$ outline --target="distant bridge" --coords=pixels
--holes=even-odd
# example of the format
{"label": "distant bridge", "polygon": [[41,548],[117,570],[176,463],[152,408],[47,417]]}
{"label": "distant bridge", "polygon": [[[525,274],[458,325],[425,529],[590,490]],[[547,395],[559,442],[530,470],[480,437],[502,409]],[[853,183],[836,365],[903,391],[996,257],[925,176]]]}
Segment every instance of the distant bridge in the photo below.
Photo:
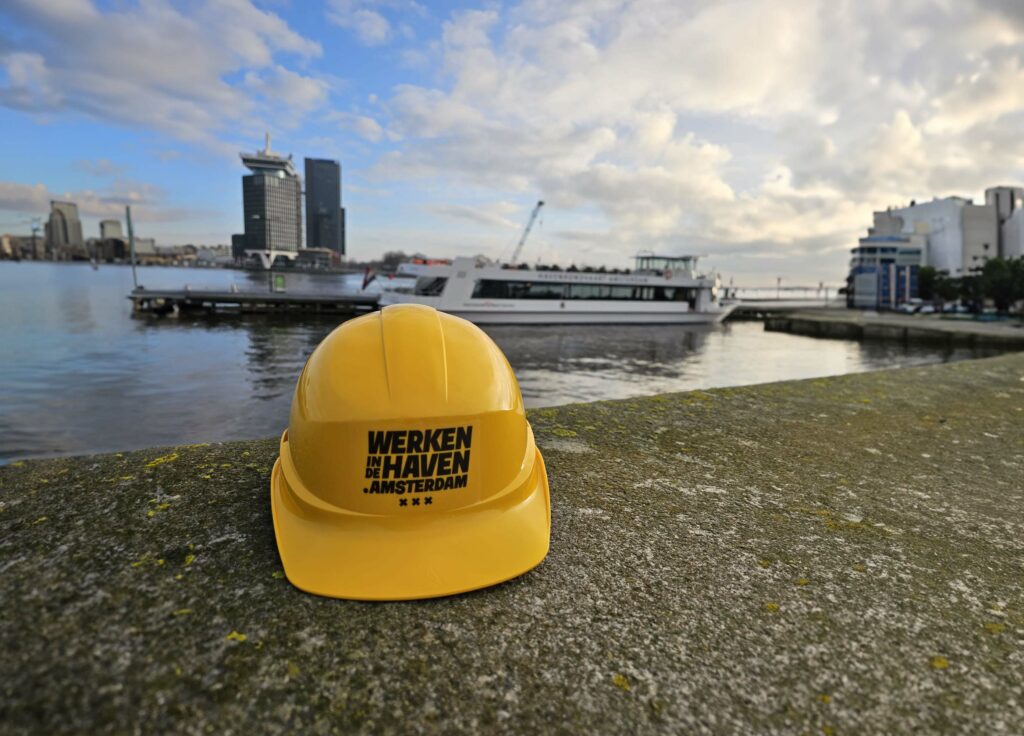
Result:
{"label": "distant bridge", "polygon": [[761,317],[796,309],[840,307],[845,307],[845,300],[839,293],[839,287],[820,284],[816,286],[769,286],[741,287],[731,286],[726,289],[729,299],[737,303],[731,316],[742,318]]}

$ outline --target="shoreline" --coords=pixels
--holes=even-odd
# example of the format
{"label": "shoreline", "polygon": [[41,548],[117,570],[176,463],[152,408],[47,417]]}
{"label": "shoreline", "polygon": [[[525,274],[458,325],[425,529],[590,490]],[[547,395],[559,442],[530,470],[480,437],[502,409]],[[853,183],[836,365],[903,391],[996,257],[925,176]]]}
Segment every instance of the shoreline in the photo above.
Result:
{"label": "shoreline", "polygon": [[940,343],[950,347],[988,347],[1008,350],[1024,350],[1024,320],[986,321],[963,319],[946,319],[930,315],[905,315],[887,312],[865,312],[847,309],[813,310],[809,309],[768,316],[765,320],[765,331],[784,332],[825,339],[890,340],[906,343],[919,342]]}
{"label": "shoreline", "polygon": [[[182,263],[156,264],[146,264],[138,263],[135,268],[142,269],[179,269],[201,271],[237,271],[245,273],[275,273],[332,276],[343,276],[363,273],[365,266],[354,266],[350,268],[334,270],[328,269],[296,269],[292,268],[280,269],[247,268],[243,266],[231,265],[189,265]],[[93,266],[90,260],[50,260],[28,259],[0,259],[0,263],[61,265],[74,266]],[[122,267],[131,268],[133,264],[126,262],[115,263],[105,262],[98,262],[96,267]],[[382,270],[380,273],[385,274],[390,273]]]}

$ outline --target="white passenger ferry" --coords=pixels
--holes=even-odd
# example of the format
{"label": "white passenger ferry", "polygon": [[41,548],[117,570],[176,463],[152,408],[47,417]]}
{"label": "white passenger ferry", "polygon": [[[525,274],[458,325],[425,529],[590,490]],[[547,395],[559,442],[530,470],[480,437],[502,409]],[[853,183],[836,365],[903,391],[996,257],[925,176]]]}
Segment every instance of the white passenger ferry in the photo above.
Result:
{"label": "white passenger ferry", "polygon": [[695,324],[720,322],[733,308],[721,302],[718,277],[699,274],[696,269],[697,256],[660,256],[652,254],[638,254],[634,270],[532,268],[499,264],[481,257],[403,264],[396,275],[416,278],[407,286],[394,286],[381,292],[380,305],[407,303],[425,304],[480,324]]}

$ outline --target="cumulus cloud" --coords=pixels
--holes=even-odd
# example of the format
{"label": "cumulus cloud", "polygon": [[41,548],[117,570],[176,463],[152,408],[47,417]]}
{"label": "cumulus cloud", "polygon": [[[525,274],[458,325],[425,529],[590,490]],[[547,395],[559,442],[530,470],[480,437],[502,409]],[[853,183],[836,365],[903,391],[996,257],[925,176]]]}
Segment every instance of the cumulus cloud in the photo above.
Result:
{"label": "cumulus cloud", "polygon": [[0,181],[0,210],[5,211],[23,213],[31,213],[44,212],[49,209],[49,202],[52,198],[46,186],[40,183],[32,185],[13,182],[6,182]]}
{"label": "cumulus cloud", "polygon": [[689,251],[694,244],[722,254],[748,253],[757,260],[778,255],[822,254],[835,275],[842,272],[843,253],[870,222],[872,209],[937,195],[975,193],[988,184],[1019,181],[1024,155],[1015,117],[1024,112],[1024,18],[1017,3],[831,2],[824,0],[758,0],[547,3],[527,0],[503,13],[487,9],[456,12],[444,25],[439,44],[443,82],[435,85],[399,85],[383,103],[386,126],[402,135],[402,143],[381,157],[375,172],[383,178],[439,178],[493,192],[539,195],[557,209],[601,212],[606,229],[568,228],[567,247],[579,249],[592,236],[592,251],[621,256],[642,245]]}
{"label": "cumulus cloud", "polygon": [[450,203],[435,203],[427,207],[429,212],[457,221],[465,221],[490,227],[513,229],[521,228],[523,224],[512,221],[509,216],[521,213],[521,208],[512,202],[504,201],[499,201],[488,203],[480,203],[469,205]]}
{"label": "cumulus cloud", "polygon": [[139,221],[158,222],[171,222],[184,219],[193,214],[167,204],[166,194],[160,187],[148,183],[129,180],[117,180],[102,189],[85,189],[73,191],[55,192],[42,183],[30,184],[0,180],[0,211],[24,213],[45,217],[49,211],[51,200],[72,201],[78,205],[80,215],[84,217],[100,217],[123,218],[126,205],[131,205],[133,217]]}
{"label": "cumulus cloud", "polygon": [[115,176],[123,173],[125,168],[105,158],[90,160],[79,160],[74,162],[74,166],[77,170],[98,178],[103,178]]}
{"label": "cumulus cloud", "polygon": [[297,73],[279,65],[275,65],[264,72],[248,72],[245,77],[245,85],[252,91],[257,93],[267,100],[269,104],[277,104],[282,106],[282,112],[289,116],[301,116],[307,112],[323,105],[328,97],[329,88],[325,81]]}
{"label": "cumulus cloud", "polygon": [[935,111],[928,121],[927,127],[928,133],[961,133],[984,121],[995,120],[1007,114],[1024,108],[1024,69],[1017,50],[1001,49],[996,53],[979,58],[972,68],[957,75],[949,89],[932,100],[931,104]]}
{"label": "cumulus cloud", "polygon": [[361,9],[354,12],[351,17],[353,28],[362,42],[368,45],[377,45],[385,43],[391,38],[392,32],[389,22],[381,15],[373,10]]}
{"label": "cumulus cloud", "polygon": [[421,5],[411,0],[330,0],[326,14],[328,20],[336,26],[352,31],[361,44],[368,46],[380,46],[390,42],[397,37],[409,39],[414,35],[407,23],[393,23],[385,16],[385,11],[396,11],[401,14],[424,15],[426,11]]}
{"label": "cumulus cloud", "polygon": [[375,118],[365,115],[348,112],[334,111],[325,116],[327,120],[337,122],[344,128],[354,132],[366,141],[376,143],[386,138],[393,141],[399,138],[394,132],[386,130]]}
{"label": "cumulus cloud", "polygon": [[[324,98],[324,83],[284,67],[276,58],[283,54],[302,60],[320,55],[322,47],[291,29],[280,17],[256,7],[248,0],[209,0],[195,4],[187,14],[166,0],[153,0],[103,11],[89,0],[63,0],[43,3],[26,0],[10,0],[0,11],[18,22],[18,34],[0,32],[0,103],[35,114],[74,111],[108,122],[159,131],[185,141],[215,144],[222,134],[252,120],[274,123],[278,109],[290,115],[309,109]],[[264,105],[229,80],[234,74],[251,75],[267,98]]]}
{"label": "cumulus cloud", "polygon": [[53,86],[50,74],[43,56],[39,53],[14,51],[0,56],[0,63],[6,76],[6,85],[0,88],[0,103],[16,108],[28,110],[38,107],[52,108],[61,104],[62,96]]}
{"label": "cumulus cloud", "polygon": [[[405,180],[451,197],[431,194],[433,215],[506,231],[538,197],[548,201],[549,234],[569,259],[582,255],[619,262],[637,247],[717,253],[735,273],[785,259],[794,270],[820,269],[821,278],[840,276],[846,250],[870,223],[872,209],[950,194],[978,196],[987,184],[1024,184],[1024,5],[1016,0],[961,2],[926,0],[571,0],[555,3],[539,0],[456,10],[422,43],[409,43],[432,19],[410,0],[328,0],[329,33],[386,50],[360,53],[394,61],[379,75],[397,74],[397,84],[372,90],[353,107],[327,112],[332,78],[310,71],[322,48],[250,0],[194,0],[185,12],[170,0],[106,4],[90,0],[9,0],[0,7],[0,39],[0,104],[40,115],[69,111],[219,147],[235,134],[314,118],[357,134],[359,151],[377,156],[370,175],[390,190]],[[477,203],[520,203],[507,212]]]}

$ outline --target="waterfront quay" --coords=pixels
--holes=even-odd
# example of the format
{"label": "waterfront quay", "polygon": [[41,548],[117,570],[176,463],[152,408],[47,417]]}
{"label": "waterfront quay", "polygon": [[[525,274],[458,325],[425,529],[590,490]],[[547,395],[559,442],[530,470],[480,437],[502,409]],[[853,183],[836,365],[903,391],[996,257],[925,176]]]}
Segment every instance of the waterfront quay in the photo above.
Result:
{"label": "waterfront quay", "polygon": [[786,332],[814,337],[861,340],[868,339],[895,340],[905,342],[920,342],[943,343],[951,347],[959,346],[982,347],[1016,350],[1024,349],[1024,324],[1021,320],[988,322],[971,319],[945,319],[937,315],[907,315],[890,312],[869,312],[839,309],[806,309],[767,315],[764,328],[768,331]]}
{"label": "waterfront quay", "polygon": [[0,471],[0,590],[7,611],[0,625],[1,716],[7,733],[239,732],[762,733],[1017,733],[1024,718],[1024,380],[1024,353],[977,361],[534,410],[529,416],[549,469],[553,544],[543,565],[492,589],[431,601],[371,604],[330,600],[300,593],[285,580],[274,543],[268,480],[278,440],[172,447],[99,456],[13,463]]}

